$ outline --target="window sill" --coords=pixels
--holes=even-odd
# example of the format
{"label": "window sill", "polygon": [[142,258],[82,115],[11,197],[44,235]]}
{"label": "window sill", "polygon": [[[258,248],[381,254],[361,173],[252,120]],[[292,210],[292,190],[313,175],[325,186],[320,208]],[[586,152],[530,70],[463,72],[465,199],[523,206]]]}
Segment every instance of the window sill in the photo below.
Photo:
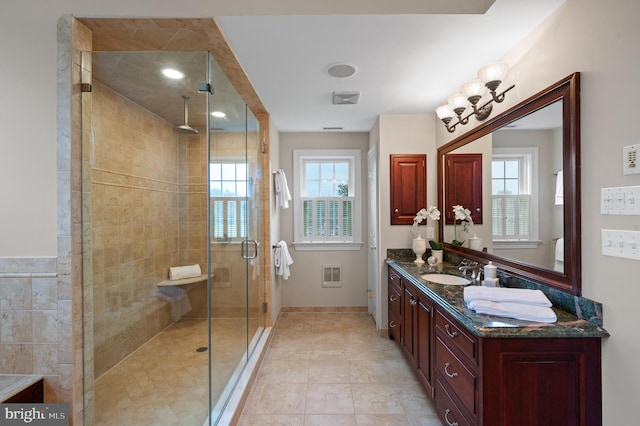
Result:
{"label": "window sill", "polygon": [[293,242],[296,251],[354,251],[362,249],[363,242]]}
{"label": "window sill", "polygon": [[542,240],[493,240],[493,248],[500,249],[536,249],[542,244]]}

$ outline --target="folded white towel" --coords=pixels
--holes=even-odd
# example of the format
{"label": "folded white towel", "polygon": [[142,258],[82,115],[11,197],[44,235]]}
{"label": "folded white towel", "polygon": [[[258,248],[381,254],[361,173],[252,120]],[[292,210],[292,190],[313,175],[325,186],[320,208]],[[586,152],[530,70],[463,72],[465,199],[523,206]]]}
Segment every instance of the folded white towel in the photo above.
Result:
{"label": "folded white towel", "polygon": [[511,288],[496,288],[481,286],[469,286],[464,288],[464,300],[467,304],[472,301],[477,300],[483,300],[497,302],[509,302],[548,307],[552,307],[551,303],[541,290]]}
{"label": "folded white towel", "polygon": [[287,242],[280,240],[276,245],[274,251],[274,261],[275,271],[276,275],[282,276],[284,280],[287,280],[290,275],[290,271],[289,266],[294,263],[288,251]]}
{"label": "folded white towel", "polygon": [[195,264],[193,265],[173,267],[170,267],[169,272],[169,280],[177,280],[181,279],[198,277],[202,274],[201,269],[199,264]]}
{"label": "folded white towel", "polygon": [[549,323],[553,323],[557,321],[557,317],[551,308],[547,307],[523,304],[519,303],[499,302],[493,302],[485,300],[475,300],[469,302],[467,306],[478,313],[531,321]]}

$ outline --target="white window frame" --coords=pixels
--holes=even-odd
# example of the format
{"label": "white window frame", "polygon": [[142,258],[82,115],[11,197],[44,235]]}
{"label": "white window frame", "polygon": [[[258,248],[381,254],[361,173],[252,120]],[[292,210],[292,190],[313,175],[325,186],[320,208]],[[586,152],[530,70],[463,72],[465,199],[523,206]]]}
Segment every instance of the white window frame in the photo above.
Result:
{"label": "white window frame", "polygon": [[[294,239],[293,244],[296,250],[306,251],[343,250],[360,250],[363,244],[362,238],[361,207],[362,202],[361,169],[361,151],[356,149],[314,150],[301,150],[297,149],[293,151],[294,160],[293,164],[294,172],[293,200],[294,220]],[[332,161],[345,160],[351,163],[350,174],[349,195],[354,197],[352,213],[352,238],[348,241],[328,238],[324,240],[305,241],[303,230],[304,223],[303,216],[303,202],[305,187],[304,162],[309,160],[318,161]],[[334,197],[322,197],[326,199]]]}
{"label": "white window frame", "polygon": [[539,238],[539,209],[538,186],[539,175],[538,158],[538,147],[498,147],[493,149],[492,160],[501,160],[516,159],[521,163],[519,184],[521,193],[528,193],[530,196],[530,222],[531,226],[529,239],[493,239],[493,247],[503,249],[536,248],[542,243]]}
{"label": "white window frame", "polygon": [[[250,182],[247,175],[246,181],[247,189],[246,187],[247,195],[243,196],[232,197],[212,196],[209,189],[208,194],[208,198],[210,209],[210,217],[208,218],[211,228],[211,243],[216,244],[239,244],[247,238],[248,226],[248,222],[243,224],[241,212],[243,203],[245,204],[246,214],[245,221],[248,221],[249,209],[249,194],[251,190],[250,186]],[[224,231],[228,231],[229,202],[236,201],[236,223],[235,225],[238,231],[238,235],[234,237],[218,238],[214,238],[214,202],[223,202]],[[239,157],[227,157],[223,159],[217,159],[210,162],[209,167],[213,164],[246,164],[246,159]],[[211,175],[208,180],[211,182]]]}

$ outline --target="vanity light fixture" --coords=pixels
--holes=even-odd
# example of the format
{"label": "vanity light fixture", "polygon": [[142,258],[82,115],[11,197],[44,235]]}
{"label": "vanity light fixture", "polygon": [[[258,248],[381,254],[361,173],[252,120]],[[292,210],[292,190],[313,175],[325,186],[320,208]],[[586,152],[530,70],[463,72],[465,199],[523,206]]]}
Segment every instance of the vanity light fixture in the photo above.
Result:
{"label": "vanity light fixture", "polygon": [[[506,92],[514,88],[516,85],[512,85],[501,93],[497,95],[496,90],[506,75],[508,68],[507,63],[493,63],[482,67],[477,73],[478,79],[468,82],[461,86],[461,92],[449,97],[446,104],[441,106],[436,109],[437,116],[444,122],[445,126],[450,133],[454,132],[455,128],[458,124],[463,125],[468,124],[470,116],[474,115],[478,121],[484,120],[491,114],[493,102],[500,103],[504,101]],[[485,88],[489,90],[491,98],[479,107],[478,105],[484,93]],[[468,105],[472,107],[472,112],[464,115]],[[457,122],[450,126],[449,124],[455,118],[457,118]]]}

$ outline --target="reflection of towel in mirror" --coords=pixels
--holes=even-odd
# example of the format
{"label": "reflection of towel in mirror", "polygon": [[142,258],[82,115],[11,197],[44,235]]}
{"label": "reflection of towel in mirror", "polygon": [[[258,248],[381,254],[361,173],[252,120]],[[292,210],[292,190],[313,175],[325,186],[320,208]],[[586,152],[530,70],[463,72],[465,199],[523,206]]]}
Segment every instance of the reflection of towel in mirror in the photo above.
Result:
{"label": "reflection of towel in mirror", "polygon": [[557,172],[556,180],[555,201],[556,206],[557,205],[563,205],[563,171],[561,170]]}
{"label": "reflection of towel in mirror", "polygon": [[564,272],[564,238],[558,238],[555,245],[554,262],[554,270],[558,272]]}
{"label": "reflection of towel in mirror", "polygon": [[289,190],[285,173],[282,169],[275,170],[275,190],[277,202],[282,208],[289,208],[289,202],[292,198]]}
{"label": "reflection of towel in mirror", "polygon": [[183,289],[176,286],[162,286],[156,288],[156,295],[160,298],[166,301],[171,305],[172,317],[174,321],[178,320],[184,315],[191,311],[191,307],[187,292]]}
{"label": "reflection of towel in mirror", "polygon": [[294,263],[288,251],[286,242],[281,240],[275,245],[274,252],[274,263],[276,275],[282,276],[286,281],[290,275],[289,266]]}

